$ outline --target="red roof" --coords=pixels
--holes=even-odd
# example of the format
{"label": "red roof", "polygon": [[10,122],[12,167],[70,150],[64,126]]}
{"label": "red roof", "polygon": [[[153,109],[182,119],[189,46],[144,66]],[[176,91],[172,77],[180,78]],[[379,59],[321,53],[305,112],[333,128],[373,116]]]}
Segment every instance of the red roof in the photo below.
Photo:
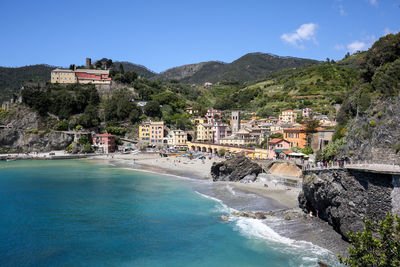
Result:
{"label": "red roof", "polygon": [[271,139],[268,143],[274,144],[279,143],[283,141],[289,143],[290,143],[290,142],[284,139],[278,138],[274,138],[276,139]]}
{"label": "red roof", "polygon": [[108,134],[98,134],[94,136],[105,137],[109,137],[113,136],[111,137],[115,136],[111,134],[106,133]]}

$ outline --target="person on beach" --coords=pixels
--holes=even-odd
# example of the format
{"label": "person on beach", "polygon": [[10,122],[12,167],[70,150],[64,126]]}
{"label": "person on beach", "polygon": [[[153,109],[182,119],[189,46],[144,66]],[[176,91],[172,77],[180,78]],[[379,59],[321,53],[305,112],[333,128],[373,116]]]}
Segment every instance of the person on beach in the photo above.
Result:
{"label": "person on beach", "polygon": [[310,211],[309,215],[312,219],[313,215],[313,213],[314,212]]}

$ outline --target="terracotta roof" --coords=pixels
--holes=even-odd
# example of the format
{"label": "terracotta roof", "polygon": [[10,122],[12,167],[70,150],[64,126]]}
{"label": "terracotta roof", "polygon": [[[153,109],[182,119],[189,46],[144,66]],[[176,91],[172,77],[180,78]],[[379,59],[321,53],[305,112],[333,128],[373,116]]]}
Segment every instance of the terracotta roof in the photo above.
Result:
{"label": "terracotta roof", "polygon": [[73,72],[82,72],[86,73],[99,74],[109,74],[109,70],[104,70],[88,69],[77,69]]}
{"label": "terracotta roof", "polygon": [[275,144],[283,141],[289,143],[290,143],[290,142],[284,139],[278,138],[274,138],[276,139],[272,139],[267,143]]}
{"label": "terracotta roof", "polygon": [[106,133],[108,134],[100,134],[94,135],[97,137],[106,137],[115,136],[111,134]]}

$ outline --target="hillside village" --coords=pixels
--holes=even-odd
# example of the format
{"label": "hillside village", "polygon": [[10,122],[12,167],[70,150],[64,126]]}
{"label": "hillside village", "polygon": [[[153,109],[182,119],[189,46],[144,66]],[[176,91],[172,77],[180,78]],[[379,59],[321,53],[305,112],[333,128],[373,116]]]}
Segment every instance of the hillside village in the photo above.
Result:
{"label": "hillside village", "polygon": [[[379,103],[395,108],[395,102],[389,102],[394,93],[383,87],[396,87],[395,82],[385,76],[386,71],[396,72],[398,35],[389,35],[377,41],[369,51],[348,54],[337,63],[332,60],[306,65],[300,61],[298,68],[280,69],[264,78],[243,83],[225,80],[217,82],[206,81],[200,84],[185,84],[175,79],[164,81],[145,78],[130,70],[124,71],[124,65],[105,58],[94,62],[87,58],[85,66],[71,65],[69,69],[56,68],[52,70],[50,80],[39,82],[31,81],[25,82],[18,93],[13,95],[10,101],[3,102],[0,117],[0,126],[9,131],[2,131],[1,153],[44,151],[54,149],[62,149],[72,153],[112,153],[116,151],[127,153],[131,151],[148,149],[167,154],[180,151],[205,152],[223,156],[240,153],[255,159],[282,159],[291,158],[328,161],[340,158],[351,158],[355,160],[379,160],[387,157],[393,162],[397,161],[398,142],[393,130],[389,137],[393,141],[383,145],[379,140],[387,136],[384,125],[378,122],[385,120],[390,127],[395,127],[394,120]],[[376,63],[374,58],[387,56],[382,66]],[[208,64],[199,64],[194,75]],[[31,113],[32,120],[23,116]]]}
{"label": "hillside village", "polygon": [[[163,121],[146,120],[136,125],[137,136],[129,141],[122,133],[115,135],[115,130],[118,126],[106,128],[105,133],[100,133],[93,130],[89,131],[78,124],[75,130],[86,134],[92,148],[86,148],[85,152],[110,153],[118,151],[126,153],[135,149],[152,148],[162,152],[181,151],[196,151],[212,153],[221,156],[227,156],[234,154],[241,153],[254,159],[288,159],[293,158],[308,159],[313,153],[326,147],[332,138],[336,122],[326,115],[316,112],[311,108],[307,107],[300,109],[280,111],[279,116],[260,117],[254,112],[236,110],[230,111],[224,111],[212,108],[207,110],[201,117],[201,108],[192,106],[184,109],[186,116],[192,127],[181,128],[172,126]],[[95,85],[97,91],[110,90],[114,87],[116,82],[111,79],[109,69],[94,69],[90,59],[88,57],[85,68],[72,65],[70,69],[63,69],[57,68],[52,70],[50,83],[59,86],[67,86],[75,84],[84,85]],[[2,108],[5,112],[10,110],[12,105],[21,104],[23,101],[21,95],[17,98],[3,103]],[[135,104],[142,109],[147,105],[149,101],[132,100]],[[207,81],[203,87],[210,88],[214,85]],[[37,86],[45,88],[47,86],[38,82]],[[65,149],[72,152],[71,145]],[[33,84],[26,83],[29,87]],[[12,128],[12,124],[6,127]]]}

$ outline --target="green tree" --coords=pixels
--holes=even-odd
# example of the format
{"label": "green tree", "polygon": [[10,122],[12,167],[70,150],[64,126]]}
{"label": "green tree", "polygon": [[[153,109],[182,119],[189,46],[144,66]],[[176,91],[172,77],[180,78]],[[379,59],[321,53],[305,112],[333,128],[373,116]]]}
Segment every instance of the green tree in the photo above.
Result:
{"label": "green tree", "polygon": [[129,119],[131,114],[134,109],[141,115],[141,109],[133,102],[133,96],[131,92],[126,89],[121,89],[114,92],[110,98],[106,101],[105,106],[105,118],[108,123],[114,121],[119,121]]}
{"label": "green tree", "polygon": [[123,74],[125,73],[124,68],[122,63],[120,63],[119,67],[119,71],[122,75]]}
{"label": "green tree", "polygon": [[397,215],[387,214],[386,218],[381,221],[374,222],[364,218],[365,226],[363,232],[352,233],[348,233],[350,242],[353,246],[348,249],[349,253],[349,258],[344,258],[339,255],[339,261],[344,264],[350,266],[400,266],[400,217]]}
{"label": "green tree", "polygon": [[150,101],[145,105],[144,110],[144,112],[147,116],[155,118],[156,117],[161,118],[162,116],[161,110],[160,108],[160,104],[156,101]]}
{"label": "green tree", "polygon": [[277,138],[282,139],[283,138],[283,134],[281,133],[273,133],[275,134],[271,134],[269,137],[269,139],[273,139]]}
{"label": "green tree", "polygon": [[312,135],[317,132],[317,128],[320,127],[320,121],[318,120],[308,120],[305,127],[306,137],[307,141],[307,145],[311,145]]}
{"label": "green tree", "polygon": [[225,156],[226,152],[226,150],[222,148],[223,149],[219,149],[218,151],[218,155],[221,157]]}

